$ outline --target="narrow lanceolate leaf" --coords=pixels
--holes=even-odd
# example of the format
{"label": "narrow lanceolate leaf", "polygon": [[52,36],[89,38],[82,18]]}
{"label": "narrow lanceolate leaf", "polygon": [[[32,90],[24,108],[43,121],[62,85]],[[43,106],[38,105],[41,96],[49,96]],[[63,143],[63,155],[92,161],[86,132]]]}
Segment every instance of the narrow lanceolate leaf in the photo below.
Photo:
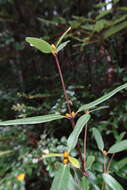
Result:
{"label": "narrow lanceolate leaf", "polygon": [[122,186],[115,180],[117,179],[115,179],[110,175],[105,173],[104,175],[103,173],[103,178],[106,184],[113,190],[124,190]]}
{"label": "narrow lanceolate leaf", "polygon": [[79,108],[78,112],[85,111],[83,110],[88,110],[95,107],[96,106],[103,102],[107,100],[120,91],[126,88],[127,88],[127,83],[125,83],[125,84],[118,87],[112,91],[103,96],[96,100],[84,105]]}
{"label": "narrow lanceolate leaf", "polygon": [[118,169],[119,170],[124,167],[127,166],[127,157],[125,158],[124,158],[121,160],[117,162],[116,166]]}
{"label": "narrow lanceolate leaf", "polygon": [[8,151],[10,150],[6,151],[1,151],[0,153],[0,157],[11,153],[14,151]]}
{"label": "narrow lanceolate leaf", "polygon": [[127,21],[125,21],[121,23],[111,27],[111,28],[104,33],[104,39],[106,39],[114,34],[115,34],[120,31],[127,28]]}
{"label": "narrow lanceolate leaf", "polygon": [[91,112],[98,111],[104,109],[109,108],[109,106],[101,106],[99,107],[98,107],[92,110],[89,111]]}
{"label": "narrow lanceolate leaf", "polygon": [[72,165],[77,168],[80,168],[80,164],[78,160],[76,158],[69,156],[69,160]]}
{"label": "narrow lanceolate leaf", "polygon": [[88,177],[83,176],[81,182],[81,183],[83,190],[89,190],[90,186],[89,187],[89,182],[87,178]]}
{"label": "narrow lanceolate leaf", "polygon": [[101,135],[98,129],[94,128],[92,129],[93,133],[95,139],[99,150],[103,151],[104,147],[104,143]]}
{"label": "narrow lanceolate leaf", "polygon": [[0,121],[0,125],[16,125],[31,124],[35,124],[49,122],[55,120],[61,119],[65,117],[59,114],[51,114],[49,115],[41,116],[31,117],[19,119],[13,120],[4,121]]}
{"label": "narrow lanceolate leaf", "polygon": [[86,162],[87,169],[90,169],[91,168],[93,163],[95,160],[95,156],[88,156],[87,159],[87,164]]}
{"label": "narrow lanceolate leaf", "polygon": [[26,37],[26,41],[32,46],[44,53],[51,53],[52,51],[51,45],[47,42],[41,39],[33,37]]}
{"label": "narrow lanceolate leaf", "polygon": [[75,178],[74,179],[70,173],[69,180],[69,182],[66,190],[81,190],[80,186],[77,182]]}
{"label": "narrow lanceolate leaf", "polygon": [[62,165],[58,171],[57,172],[55,176],[50,190],[65,190],[67,188],[69,180],[70,170],[70,169],[68,165]]}
{"label": "narrow lanceolate leaf", "polygon": [[76,144],[77,146],[78,138],[84,126],[86,125],[90,118],[90,114],[86,114],[82,116],[78,119],[78,120],[75,127],[69,137],[67,141],[68,148],[68,152],[70,152],[74,147],[75,149]]}
{"label": "narrow lanceolate leaf", "polygon": [[108,152],[109,153],[115,153],[120,152],[126,150],[127,150],[127,140],[123,140],[123,141],[117,143],[111,146]]}
{"label": "narrow lanceolate leaf", "polygon": [[69,39],[68,41],[66,41],[60,44],[57,48],[57,52],[61,51],[70,41]]}
{"label": "narrow lanceolate leaf", "polygon": [[63,154],[55,153],[49,153],[41,156],[43,157],[41,158],[45,158],[56,157],[63,157]]}
{"label": "narrow lanceolate leaf", "polygon": [[57,48],[58,46],[66,35],[71,29],[71,27],[69,27],[63,34],[59,39],[56,45]]}

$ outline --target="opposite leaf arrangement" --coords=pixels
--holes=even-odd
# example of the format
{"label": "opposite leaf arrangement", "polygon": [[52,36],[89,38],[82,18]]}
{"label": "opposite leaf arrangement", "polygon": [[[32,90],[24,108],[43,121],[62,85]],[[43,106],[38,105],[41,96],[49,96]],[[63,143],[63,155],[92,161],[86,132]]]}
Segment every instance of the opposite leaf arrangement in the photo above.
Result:
{"label": "opposite leaf arrangement", "polygon": [[[41,39],[33,37],[27,37],[26,40],[30,45],[39,50],[43,53],[47,53],[52,54],[55,59],[56,64],[60,77],[62,87],[67,105],[68,113],[64,115],[58,114],[48,114],[50,115],[32,117],[20,119],[5,121],[0,121],[0,125],[4,126],[5,125],[22,125],[44,123],[49,122],[55,120],[64,119],[68,119],[70,122],[72,127],[72,131],[68,138],[67,143],[67,151],[61,154],[57,153],[50,153],[42,155],[42,160],[50,157],[62,157],[63,161],[57,171],[51,186],[51,190],[71,190],[69,189],[78,190],[90,190],[92,186],[90,180],[90,176],[89,169],[91,169],[92,165],[95,160],[95,156],[91,155],[87,156],[86,145],[87,138],[88,122],[91,117],[91,112],[107,108],[107,106],[96,107],[110,98],[123,89],[127,88],[127,83],[123,84],[107,94],[92,102],[83,105],[75,112],[71,110],[70,101],[67,94],[65,85],[58,57],[58,53],[69,43],[69,41],[61,42],[70,30],[70,27],[60,38],[56,44],[51,45],[47,42]],[[98,148],[101,152],[104,158],[103,169],[102,178],[103,179],[102,186],[97,189],[103,189],[110,190],[110,189],[117,190],[123,190],[123,188],[117,180],[109,174],[110,165],[115,153],[122,151],[127,149],[127,140],[123,140],[111,146],[107,152],[104,147],[104,142],[100,132],[97,128],[92,128],[93,135],[95,139]],[[81,152],[81,148],[78,142],[79,136],[83,130],[84,128],[84,153]],[[79,156],[79,158],[75,158],[71,156],[71,152],[76,148]],[[82,114],[80,113],[84,113],[78,119],[75,124],[75,117]],[[108,158],[107,154],[112,154],[111,160]],[[8,154],[10,151],[0,153],[3,154]]]}

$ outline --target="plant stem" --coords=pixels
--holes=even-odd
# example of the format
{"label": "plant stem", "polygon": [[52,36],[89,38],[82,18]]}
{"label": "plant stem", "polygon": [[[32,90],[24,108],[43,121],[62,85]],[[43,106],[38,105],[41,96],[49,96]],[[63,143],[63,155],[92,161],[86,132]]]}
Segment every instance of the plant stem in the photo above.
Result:
{"label": "plant stem", "polygon": [[56,54],[53,54],[54,58],[55,58],[56,64],[60,77],[62,86],[64,93],[65,98],[67,105],[67,109],[68,107],[69,114],[71,114],[71,109],[68,96],[67,94],[65,85],[62,72],[60,66],[58,58]]}
{"label": "plant stem", "polygon": [[105,174],[107,170],[106,169],[106,164],[107,160],[105,155],[104,157],[104,172]]}
{"label": "plant stem", "polygon": [[109,161],[106,171],[107,170],[108,173],[109,171],[109,169],[111,165],[111,163],[115,155],[116,154],[113,154]]}
{"label": "plant stem", "polygon": [[[56,54],[53,54],[53,55],[55,59],[56,65],[59,73],[62,86],[64,92],[64,96],[66,101],[69,114],[71,115],[72,111],[71,112],[70,102],[67,94],[65,85],[62,72],[61,69],[58,58]],[[82,164],[82,168],[84,168],[84,162],[82,156],[82,154],[80,149],[80,145],[78,142],[77,146],[77,150],[79,154],[80,159]],[[75,122],[73,117],[71,119],[70,117],[70,121],[73,129],[75,126]]]}
{"label": "plant stem", "polygon": [[84,172],[86,169],[86,151],[87,147],[86,149],[87,145],[87,131],[88,127],[86,123],[86,125],[84,135]]}

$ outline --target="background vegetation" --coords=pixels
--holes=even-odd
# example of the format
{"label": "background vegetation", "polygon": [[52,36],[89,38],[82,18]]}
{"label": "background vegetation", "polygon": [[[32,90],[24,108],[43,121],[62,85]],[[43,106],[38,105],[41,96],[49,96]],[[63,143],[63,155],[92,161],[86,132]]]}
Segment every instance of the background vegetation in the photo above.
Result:
{"label": "background vegetation", "polygon": [[[66,29],[71,26],[71,32],[65,37],[71,41],[67,47],[60,53],[59,57],[66,84],[69,97],[73,104],[74,111],[82,104],[93,100],[102,95],[110,89],[111,90],[127,81],[127,72],[126,68],[127,58],[127,34],[127,0],[100,1],[69,0],[35,0],[4,0],[0,0],[0,92],[1,96],[0,100],[1,120],[11,119],[30,116],[42,115],[59,112],[65,114],[67,110],[62,91],[55,66],[54,61],[51,56],[44,55],[29,46],[25,41],[25,37],[29,36],[40,37],[52,43],[57,40]],[[50,159],[45,161],[39,160],[43,152],[48,149],[51,152],[62,152],[66,150],[66,139],[71,130],[68,126],[68,121],[60,122],[61,121],[50,124],[43,124],[15,127],[0,127],[0,151],[11,150],[10,154],[4,155],[0,158],[0,189],[3,190],[17,189],[38,190],[49,188],[53,176],[59,162],[58,160]],[[109,101],[109,108],[105,110],[94,113],[92,117],[94,122],[91,121],[90,126],[97,126],[102,133],[108,147],[113,143],[127,137],[126,131],[127,116],[126,118],[127,104],[127,94],[121,92]],[[98,159],[95,164],[94,168],[96,173],[102,169],[99,164],[102,160],[96,148],[93,138],[89,136],[88,143],[88,151],[92,153],[93,149],[95,155],[98,155]],[[125,164],[121,168],[117,168],[114,174],[126,189],[127,166],[126,166],[127,160],[123,160]],[[120,162],[123,158],[126,152],[116,154],[113,163]],[[26,174],[25,182],[20,183],[16,178],[21,172]],[[74,155],[77,154],[75,150]]]}

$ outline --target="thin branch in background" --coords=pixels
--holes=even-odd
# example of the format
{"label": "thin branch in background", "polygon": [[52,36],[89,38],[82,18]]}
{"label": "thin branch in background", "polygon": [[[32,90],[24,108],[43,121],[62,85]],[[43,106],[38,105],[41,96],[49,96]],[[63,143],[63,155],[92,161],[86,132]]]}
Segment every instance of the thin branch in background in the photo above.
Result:
{"label": "thin branch in background", "polygon": [[84,134],[84,171],[85,171],[87,166],[86,165],[86,156],[87,142],[87,132],[88,126],[86,124]]}
{"label": "thin branch in background", "polygon": [[106,171],[108,172],[111,165],[111,163],[115,155],[116,154],[113,154],[109,161]]}

